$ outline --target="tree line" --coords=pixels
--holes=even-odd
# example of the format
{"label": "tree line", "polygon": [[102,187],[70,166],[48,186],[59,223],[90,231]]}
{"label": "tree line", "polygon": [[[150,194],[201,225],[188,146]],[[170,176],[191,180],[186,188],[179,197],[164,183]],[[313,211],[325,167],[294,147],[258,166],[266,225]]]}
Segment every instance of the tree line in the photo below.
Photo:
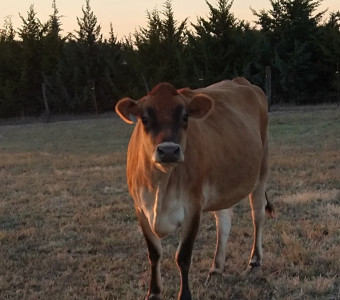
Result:
{"label": "tree line", "polygon": [[208,12],[207,17],[198,17],[195,23],[189,24],[187,19],[179,22],[175,19],[171,0],[165,0],[162,10],[147,11],[147,24],[119,42],[112,27],[107,38],[103,38],[101,28],[88,0],[82,8],[83,15],[77,19],[78,29],[66,36],[62,36],[62,24],[56,2],[53,0],[51,14],[47,22],[43,23],[38,19],[33,4],[29,8],[26,16],[21,16],[22,26],[15,30],[10,18],[6,18],[0,33],[0,117],[36,116],[46,113],[60,114],[69,113],[99,113],[113,109],[114,105],[121,97],[128,96],[138,99],[157,83],[164,81],[170,82],[175,86],[196,88],[237,76],[243,76],[265,89],[265,66],[271,66],[272,103],[283,103],[306,104],[339,101],[340,25],[340,11],[334,12],[323,11],[317,12],[322,0],[270,0],[270,9],[257,11],[253,10],[253,14],[257,19],[255,27],[248,22],[236,18],[232,11],[233,0],[217,0],[216,5],[206,1]]}

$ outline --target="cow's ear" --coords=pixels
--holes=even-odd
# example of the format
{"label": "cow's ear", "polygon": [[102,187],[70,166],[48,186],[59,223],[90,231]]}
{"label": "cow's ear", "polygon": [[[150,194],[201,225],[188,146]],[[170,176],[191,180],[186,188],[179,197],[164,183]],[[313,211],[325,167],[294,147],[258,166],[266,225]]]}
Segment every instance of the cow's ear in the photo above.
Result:
{"label": "cow's ear", "polygon": [[141,109],[137,102],[138,101],[133,100],[129,98],[123,98],[116,104],[115,108],[116,112],[120,117],[122,119],[123,119],[126,123],[131,124],[135,123],[131,120],[130,115],[137,116],[135,117],[140,116],[140,113]]}
{"label": "cow's ear", "polygon": [[212,99],[208,96],[204,94],[199,94],[193,97],[193,98],[188,105],[187,109],[189,116],[195,118],[200,119],[206,117],[212,110],[214,103]]}

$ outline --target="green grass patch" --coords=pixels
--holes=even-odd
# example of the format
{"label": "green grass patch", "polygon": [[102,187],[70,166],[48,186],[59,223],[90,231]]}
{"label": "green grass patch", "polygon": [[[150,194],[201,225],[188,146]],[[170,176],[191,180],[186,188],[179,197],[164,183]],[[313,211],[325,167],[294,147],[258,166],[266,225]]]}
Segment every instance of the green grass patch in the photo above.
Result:
{"label": "green grass patch", "polygon": [[[0,125],[0,299],[142,299],[146,292],[149,279],[149,270],[145,242],[137,224],[132,201],[128,194],[125,177],[126,149],[132,128],[116,118],[77,120],[44,124]],[[252,244],[252,227],[248,201],[244,200],[235,207],[233,223],[227,250],[227,269],[223,276],[215,278],[207,288],[204,284],[213,256],[215,247],[215,229],[213,217],[209,213],[204,216],[194,250],[190,279],[193,299],[340,299],[340,255],[340,191],[340,109],[334,109],[282,112],[270,113],[270,174],[268,194],[278,213],[277,219],[266,221],[264,240],[264,263],[262,275],[244,277],[242,273],[246,267]],[[176,234],[164,239],[164,256],[162,266],[164,285],[163,299],[176,299],[179,286],[179,277],[174,258],[178,242]]]}

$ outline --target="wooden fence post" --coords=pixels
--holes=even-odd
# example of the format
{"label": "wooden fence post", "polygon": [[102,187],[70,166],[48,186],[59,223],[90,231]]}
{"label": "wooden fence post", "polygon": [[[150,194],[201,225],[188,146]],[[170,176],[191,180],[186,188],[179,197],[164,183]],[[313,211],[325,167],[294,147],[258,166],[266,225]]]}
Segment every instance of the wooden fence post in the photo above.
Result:
{"label": "wooden fence post", "polygon": [[337,96],[337,104],[338,108],[340,104],[340,89],[339,74],[340,74],[339,71],[339,63],[337,63],[336,78]]}
{"label": "wooden fence post", "polygon": [[95,85],[94,81],[91,81],[91,92],[94,104],[96,116],[98,119],[98,108],[96,96]]}
{"label": "wooden fence post", "polygon": [[270,111],[270,107],[272,103],[272,87],[271,70],[271,66],[266,66],[265,70],[266,74],[265,83],[266,92],[268,105],[268,111]]}
{"label": "wooden fence post", "polygon": [[42,93],[45,107],[45,111],[44,116],[45,122],[49,122],[50,112],[50,111],[47,98],[46,93],[46,85],[44,81],[42,84]]}

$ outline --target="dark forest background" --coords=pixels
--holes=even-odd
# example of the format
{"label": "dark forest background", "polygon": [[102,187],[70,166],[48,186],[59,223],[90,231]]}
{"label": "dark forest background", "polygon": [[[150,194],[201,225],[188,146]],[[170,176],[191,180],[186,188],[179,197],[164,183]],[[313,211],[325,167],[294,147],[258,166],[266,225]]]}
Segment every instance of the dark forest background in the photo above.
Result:
{"label": "dark forest background", "polygon": [[146,28],[141,27],[128,37],[119,42],[112,27],[108,37],[103,38],[98,20],[91,8],[89,0],[85,0],[81,16],[77,18],[78,28],[71,34],[63,37],[62,18],[58,11],[57,2],[53,0],[49,20],[44,24],[38,19],[33,4],[29,8],[26,15],[21,17],[22,25],[15,29],[10,18],[6,18],[0,33],[0,117],[39,116],[45,114],[60,114],[99,113],[111,110],[120,98],[127,96],[137,99],[146,94],[149,88],[162,81],[168,81],[178,88],[183,87],[197,88],[225,79],[242,76],[265,89],[266,66],[271,68],[271,104],[310,104],[339,102],[340,24],[340,12],[318,11],[322,0],[270,0],[269,10],[253,11],[257,26],[251,26],[249,22],[237,19],[232,12],[233,0],[218,0],[214,3],[206,2],[208,9],[207,16],[197,18],[196,22],[189,24],[187,20],[175,20],[171,0],[166,0],[161,10],[148,11]]}

